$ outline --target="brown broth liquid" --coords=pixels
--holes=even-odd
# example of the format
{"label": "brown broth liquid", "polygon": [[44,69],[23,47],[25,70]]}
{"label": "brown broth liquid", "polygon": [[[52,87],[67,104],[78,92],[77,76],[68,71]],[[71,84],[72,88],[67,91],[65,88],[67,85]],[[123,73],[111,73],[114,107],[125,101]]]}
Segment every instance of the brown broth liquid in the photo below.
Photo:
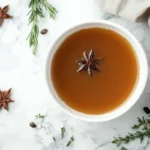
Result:
{"label": "brown broth liquid", "polygon": [[[52,81],[55,89],[60,98],[68,105],[72,108],[78,111],[88,114],[102,114],[110,111],[114,109],[120,105],[125,101],[132,91],[137,80],[138,74],[138,65],[136,57],[130,44],[125,38],[118,34],[113,31],[105,29],[97,28],[87,29],[81,30],[73,34],[66,39],[61,45],[56,52],[53,58],[52,63],[52,67],[51,71]],[[85,50],[88,54],[91,49],[95,52],[96,58],[104,57],[104,61],[98,64],[102,71],[100,72],[93,71],[94,77],[90,77],[87,72],[83,72],[77,73],[78,66],[75,60],[81,60],[83,57],[83,53]]]}

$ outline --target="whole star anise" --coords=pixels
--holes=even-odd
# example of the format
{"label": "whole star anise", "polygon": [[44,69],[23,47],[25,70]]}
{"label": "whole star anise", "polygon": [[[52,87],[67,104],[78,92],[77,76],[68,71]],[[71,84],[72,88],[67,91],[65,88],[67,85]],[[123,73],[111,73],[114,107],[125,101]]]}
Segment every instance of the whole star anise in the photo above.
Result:
{"label": "whole star anise", "polygon": [[96,60],[95,55],[93,50],[90,50],[89,54],[87,56],[86,52],[83,52],[83,57],[85,57],[81,60],[76,61],[80,67],[79,68],[77,71],[78,72],[84,71],[88,71],[88,73],[92,78],[93,76],[93,71],[92,73],[93,70],[97,71],[101,71],[100,70],[97,64],[98,64],[99,61],[103,60],[103,58],[97,58]]}
{"label": "whole star anise", "polygon": [[8,110],[8,103],[13,102],[15,102],[10,98],[9,97],[11,92],[11,88],[7,91],[0,91],[0,108],[3,107],[7,110]]}
{"label": "whole star anise", "polygon": [[9,5],[8,5],[3,8],[0,7],[0,27],[2,24],[4,19],[8,19],[13,18],[11,15],[7,14],[8,8],[9,10]]}

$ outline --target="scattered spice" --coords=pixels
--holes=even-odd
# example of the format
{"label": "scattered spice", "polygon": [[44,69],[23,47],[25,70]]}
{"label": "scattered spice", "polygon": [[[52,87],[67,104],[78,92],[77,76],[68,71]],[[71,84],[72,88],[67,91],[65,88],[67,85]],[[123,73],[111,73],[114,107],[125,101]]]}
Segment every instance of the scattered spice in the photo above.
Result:
{"label": "scattered spice", "polygon": [[39,114],[35,116],[37,118],[35,119],[43,118],[46,116]]}
{"label": "scattered spice", "polygon": [[64,136],[64,132],[65,134],[66,130],[63,126],[61,129],[61,140]]}
{"label": "scattered spice", "polygon": [[41,29],[41,34],[45,34],[49,31],[47,29],[43,29],[42,31]]}
{"label": "scattered spice", "polygon": [[[61,130],[61,139],[63,139],[66,131],[65,127],[62,127]],[[67,141],[66,147],[70,146],[73,141],[74,141],[74,137],[72,136],[68,142]],[[33,122],[30,122],[29,126],[30,124],[30,127],[35,128],[38,126]],[[43,118],[46,116],[39,114],[35,116],[37,120],[39,118]],[[53,137],[52,138],[56,146],[56,139],[57,138]]]}
{"label": "scattered spice", "polygon": [[9,5],[7,5],[3,8],[0,7],[0,27],[2,24],[4,19],[8,19],[13,18],[11,15],[7,14],[9,7]]}
{"label": "scattered spice", "polygon": [[29,124],[32,128],[36,128],[37,126],[34,122],[30,122],[30,124]]}
{"label": "scattered spice", "polygon": [[14,102],[10,97],[11,91],[11,87],[9,90],[5,91],[0,91],[0,108],[3,107],[7,110],[8,110],[8,103]]}
{"label": "scattered spice", "polygon": [[68,142],[66,146],[67,147],[69,147],[74,140],[74,139],[73,135]]}
{"label": "scattered spice", "polygon": [[87,56],[86,52],[83,52],[83,59],[81,60],[76,61],[79,66],[80,66],[78,70],[76,71],[79,72],[84,71],[88,71],[88,73],[92,78],[93,76],[93,71],[92,73],[93,70],[97,71],[101,71],[100,70],[97,64],[98,64],[98,62],[103,60],[103,58],[97,58],[96,60],[94,52],[92,49]]}
{"label": "scattered spice", "polygon": [[150,114],[150,109],[148,107],[144,107],[143,109],[146,114]]}

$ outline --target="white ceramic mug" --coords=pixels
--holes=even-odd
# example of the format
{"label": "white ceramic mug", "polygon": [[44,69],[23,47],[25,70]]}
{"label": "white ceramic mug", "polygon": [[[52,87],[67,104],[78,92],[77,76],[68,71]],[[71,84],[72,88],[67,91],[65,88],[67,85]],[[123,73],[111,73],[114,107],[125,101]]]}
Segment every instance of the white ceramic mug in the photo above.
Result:
{"label": "white ceramic mug", "polygon": [[[69,115],[82,120],[92,122],[101,122],[110,120],[115,118],[123,114],[131,108],[137,101],[141,95],[145,87],[147,81],[148,75],[148,65],[145,53],[143,49],[139,43],[131,33],[122,27],[114,23],[113,23],[106,21],[94,21],[92,22],[88,22],[77,25],[66,31],[58,37],[56,41],[53,44],[48,55],[46,62],[46,81],[48,85],[48,87],[53,96],[55,101],[60,105],[63,110],[69,114]],[[115,31],[117,33],[118,33],[128,40],[128,42],[132,45],[133,49],[134,50],[137,57],[139,68],[138,75],[138,79],[136,84],[133,90],[130,95],[124,103],[115,109],[109,112],[104,114],[94,115],[86,114],[78,111],[68,106],[58,95],[53,85],[51,77],[51,69],[52,59],[55,53],[59,47],[67,37],[75,32],[84,29],[93,28],[97,27],[100,28],[104,28]]]}

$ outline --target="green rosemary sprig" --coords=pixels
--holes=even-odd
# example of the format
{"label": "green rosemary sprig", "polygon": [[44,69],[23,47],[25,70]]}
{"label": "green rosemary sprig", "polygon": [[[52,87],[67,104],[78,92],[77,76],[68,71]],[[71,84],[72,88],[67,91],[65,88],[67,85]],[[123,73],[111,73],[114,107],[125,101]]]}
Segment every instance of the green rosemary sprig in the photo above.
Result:
{"label": "green rosemary sprig", "polygon": [[30,47],[33,47],[33,54],[35,55],[37,51],[38,45],[39,28],[38,22],[40,17],[41,18],[44,18],[42,7],[45,7],[48,12],[50,13],[50,17],[54,19],[55,19],[55,18],[57,11],[56,9],[49,4],[48,3],[46,0],[31,0],[29,4],[29,6],[30,10],[28,14],[29,16],[29,24],[32,24],[32,27],[30,32],[27,38],[27,41],[29,38],[29,43]]}
{"label": "green rosemary sprig", "polygon": [[29,24],[32,23],[32,27],[30,32],[27,38],[28,40],[29,38],[29,44],[31,48],[33,45],[33,54],[36,54],[37,49],[38,45],[38,40],[39,30],[38,21],[38,17],[44,18],[42,17],[44,17],[42,11],[42,10],[39,4],[40,4],[40,0],[31,0],[29,4],[29,6],[30,10],[28,14],[29,16]]}
{"label": "green rosemary sprig", "polygon": [[66,146],[67,147],[69,147],[74,140],[74,139],[73,135],[68,142]]}
{"label": "green rosemary sprig", "polygon": [[114,144],[116,144],[116,146],[119,146],[123,144],[128,144],[128,143],[137,139],[140,139],[141,143],[142,143],[145,137],[150,138],[150,119],[146,119],[143,117],[142,119],[138,118],[138,123],[133,126],[132,129],[140,129],[134,133],[127,133],[129,134],[124,137],[118,137],[117,139],[115,136],[112,142]]}
{"label": "green rosemary sprig", "polygon": [[45,0],[41,0],[41,2],[45,8],[49,13],[51,18],[55,19],[56,15],[58,12],[56,9],[57,8],[55,8],[51,5]]}
{"label": "green rosemary sprig", "polygon": [[43,118],[46,116],[39,114],[35,116],[37,118],[35,119]]}

